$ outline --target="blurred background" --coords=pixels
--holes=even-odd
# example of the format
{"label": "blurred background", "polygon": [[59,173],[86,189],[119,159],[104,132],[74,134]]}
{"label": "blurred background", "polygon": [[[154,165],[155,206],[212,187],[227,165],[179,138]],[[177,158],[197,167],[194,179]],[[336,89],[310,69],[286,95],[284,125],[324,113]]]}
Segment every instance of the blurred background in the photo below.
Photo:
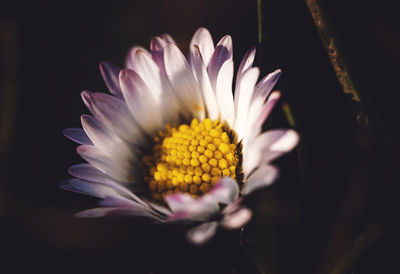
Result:
{"label": "blurred background", "polygon": [[[254,210],[254,219],[241,231],[233,232],[222,230],[206,246],[196,247],[187,243],[180,228],[153,226],[148,220],[127,218],[82,220],[74,218],[73,213],[96,206],[96,199],[64,191],[59,188],[59,182],[70,177],[67,173],[68,166],[84,161],[75,153],[76,145],[62,136],[62,128],[80,127],[80,115],[88,112],[81,101],[80,92],[85,89],[108,92],[98,70],[99,61],[107,60],[122,66],[127,52],[133,44],[148,47],[152,36],[167,33],[171,34],[185,54],[192,35],[199,26],[208,27],[216,42],[224,35],[229,33],[233,37],[235,66],[250,46],[257,45],[257,1],[199,1],[181,0],[159,1],[62,1],[2,1],[0,5],[0,259],[0,273],[281,273],[399,273],[399,183],[395,162],[382,158],[363,130],[359,127],[338,81],[305,2],[292,0],[263,0],[264,38],[258,49],[257,61],[264,75],[280,67],[284,72],[276,88],[284,93],[281,104],[277,105],[267,126],[275,128],[289,127],[282,105],[287,102],[296,121],[295,126],[302,138],[299,148],[276,162],[282,172],[281,179],[269,188],[257,192],[245,202]],[[393,143],[392,150],[399,150],[400,128],[397,95],[399,91],[398,78],[400,74],[400,22],[394,0],[337,0],[324,2],[344,45],[355,77],[362,90],[372,101]]]}

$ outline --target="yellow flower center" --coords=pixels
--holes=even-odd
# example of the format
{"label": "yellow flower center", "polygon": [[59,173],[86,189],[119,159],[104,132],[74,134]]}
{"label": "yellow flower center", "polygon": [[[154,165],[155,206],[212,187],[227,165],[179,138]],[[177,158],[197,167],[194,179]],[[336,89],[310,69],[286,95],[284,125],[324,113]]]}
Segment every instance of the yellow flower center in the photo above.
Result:
{"label": "yellow flower center", "polygon": [[240,156],[240,145],[234,144],[235,137],[233,132],[224,129],[218,120],[212,121],[208,118],[201,122],[194,118],[189,125],[183,123],[177,127],[166,124],[164,131],[160,131],[154,139],[155,143],[151,155],[144,155],[143,161],[147,168],[145,179],[151,192],[153,199],[157,201],[163,201],[164,195],[180,192],[185,192],[190,194],[195,197],[208,192],[219,180],[222,177],[228,176],[234,178],[240,175],[241,170],[238,168]]}

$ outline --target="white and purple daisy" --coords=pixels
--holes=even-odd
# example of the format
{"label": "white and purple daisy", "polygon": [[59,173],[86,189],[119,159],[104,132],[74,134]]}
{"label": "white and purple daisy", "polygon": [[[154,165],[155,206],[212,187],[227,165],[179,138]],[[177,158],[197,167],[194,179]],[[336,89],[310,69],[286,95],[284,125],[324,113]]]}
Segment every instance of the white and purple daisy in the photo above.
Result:
{"label": "white and purple daisy", "polygon": [[92,115],[81,115],[82,128],[64,129],[64,135],[81,145],[77,149],[78,154],[88,162],[70,167],[69,172],[74,178],[61,183],[64,189],[100,198],[100,207],[77,213],[78,217],[129,216],[146,216],[160,223],[181,222],[195,225],[188,232],[188,238],[195,243],[202,243],[211,238],[219,225],[229,229],[242,227],[251,217],[251,211],[242,205],[242,198],[258,188],[270,185],[278,175],[278,169],[271,165],[271,161],[294,148],[299,138],[297,133],[290,129],[262,132],[262,126],[281,94],[277,91],[271,92],[281,73],[278,69],[257,82],[260,70],[253,66],[255,48],[250,49],[241,62],[236,76],[234,97],[232,90],[234,70],[232,40],[227,34],[215,46],[208,29],[201,28],[196,31],[191,41],[188,61],[168,34],[152,38],[150,51],[139,47],[132,48],[127,58],[126,68],[122,69],[110,63],[101,63],[100,68],[103,77],[112,95],[82,91],[82,98]]}

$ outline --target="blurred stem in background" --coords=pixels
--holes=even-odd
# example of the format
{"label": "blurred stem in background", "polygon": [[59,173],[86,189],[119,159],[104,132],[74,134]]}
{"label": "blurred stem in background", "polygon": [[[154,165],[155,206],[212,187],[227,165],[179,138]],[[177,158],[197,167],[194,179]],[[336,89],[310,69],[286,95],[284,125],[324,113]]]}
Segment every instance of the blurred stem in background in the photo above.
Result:
{"label": "blurred stem in background", "polygon": [[[315,25],[328,55],[334,71],[355,117],[360,129],[370,145],[370,152],[390,178],[394,179],[398,177],[395,171],[398,166],[398,155],[392,140],[384,126],[370,98],[356,82],[345,53],[345,49],[329,15],[323,5],[323,1],[313,0],[306,0],[306,4],[312,16]],[[337,274],[350,272],[362,253],[370,246],[382,237],[384,228],[383,220],[369,220],[360,233],[354,238],[352,233],[355,229],[355,221],[361,218],[365,209],[365,203],[367,199],[368,187],[370,178],[359,178],[359,183],[355,180],[349,180],[349,189],[343,201],[343,207],[337,221],[332,230],[320,264],[318,272]],[[332,250],[342,250],[341,254],[335,257]]]}
{"label": "blurred stem in background", "polygon": [[354,82],[353,72],[349,66],[349,62],[347,61],[344,46],[340,43],[340,38],[335,29],[332,21],[324,6],[322,1],[314,0],[305,0],[326,50],[329,57],[335,73],[339,81],[359,125],[368,135],[370,143],[373,147],[373,149],[382,162],[388,163],[392,163],[393,167],[398,167],[399,160],[397,151],[394,151],[393,141],[384,127],[380,117],[368,95],[363,90],[358,83]]}

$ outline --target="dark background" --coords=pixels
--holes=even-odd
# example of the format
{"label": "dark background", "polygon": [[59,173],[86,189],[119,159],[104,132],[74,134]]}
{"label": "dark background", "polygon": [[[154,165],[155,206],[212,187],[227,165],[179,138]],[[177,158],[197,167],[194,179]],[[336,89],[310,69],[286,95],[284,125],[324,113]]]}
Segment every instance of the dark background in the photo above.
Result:
{"label": "dark background", "polygon": [[[141,45],[148,48],[151,37],[166,32],[172,35],[185,54],[192,34],[200,26],[208,27],[216,43],[224,34],[231,34],[234,44],[234,58],[236,67],[246,50],[257,43],[257,1],[194,1],[182,0],[160,1],[96,1],[78,2],[65,1],[9,1],[0,3],[0,150],[0,273],[310,273],[399,273],[398,197],[399,190],[396,163],[380,157],[363,131],[358,128],[355,118],[338,82],[305,3],[293,0],[263,0],[265,41],[258,50],[258,59],[263,75],[279,67],[285,72],[276,87],[283,92],[283,102],[289,102],[301,139],[300,148],[275,162],[282,170],[282,178],[270,188],[255,193],[247,202],[254,210],[255,217],[242,232],[219,231],[216,237],[201,248],[187,243],[180,228],[154,226],[147,220],[129,218],[84,220],[74,218],[73,213],[96,206],[96,199],[60,190],[58,184],[69,176],[66,171],[69,166],[83,161],[74,153],[76,145],[62,136],[62,128],[79,127],[80,115],[87,112],[80,98],[81,90],[107,91],[98,69],[98,62],[106,60],[122,65],[130,46]],[[399,149],[400,131],[397,99],[400,57],[400,22],[394,1],[337,0],[327,2],[326,6],[345,46],[355,76],[362,90],[373,102],[393,143],[392,150]],[[281,105],[277,105],[268,126],[276,128],[288,126]]]}

